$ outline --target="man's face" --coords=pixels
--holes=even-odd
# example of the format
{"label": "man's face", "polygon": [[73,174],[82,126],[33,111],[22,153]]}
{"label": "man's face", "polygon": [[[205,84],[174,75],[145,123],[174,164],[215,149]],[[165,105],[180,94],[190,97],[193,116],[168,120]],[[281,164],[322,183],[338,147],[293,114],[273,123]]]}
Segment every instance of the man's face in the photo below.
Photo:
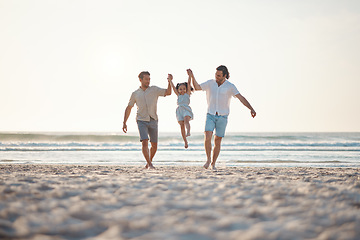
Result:
{"label": "man's face", "polygon": [[142,87],[147,88],[149,87],[150,83],[150,75],[144,75],[143,79],[140,79],[141,85]]}
{"label": "man's face", "polygon": [[224,75],[223,77],[223,72],[218,70],[217,69],[215,76],[216,82],[218,83],[222,83],[225,79]]}

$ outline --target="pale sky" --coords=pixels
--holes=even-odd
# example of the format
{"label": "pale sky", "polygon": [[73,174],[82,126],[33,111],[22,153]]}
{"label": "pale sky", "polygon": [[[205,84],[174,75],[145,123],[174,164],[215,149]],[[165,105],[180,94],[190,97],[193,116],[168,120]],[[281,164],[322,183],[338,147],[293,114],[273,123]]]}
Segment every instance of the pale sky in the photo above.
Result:
{"label": "pale sky", "polygon": [[[139,87],[138,74],[144,70],[151,72],[151,85],[167,88],[167,73],[173,73],[174,83],[187,81],[186,69],[191,67],[199,84],[213,78],[218,65],[226,65],[230,72],[230,81],[236,85],[241,94],[247,98],[257,112],[257,117],[252,119],[249,110],[236,99],[232,99],[227,132],[360,131],[360,1],[304,0],[300,1],[274,0],[254,0],[250,1],[232,0],[217,1],[207,0],[131,0],[127,1],[63,0],[0,0],[0,131],[52,131],[121,132],[124,112],[132,92]],[[179,128],[175,115],[176,94],[158,99],[159,132],[178,132]],[[206,110],[205,92],[195,92],[191,97],[191,105],[195,118],[191,121],[192,131],[201,133],[204,129]],[[135,106],[128,121],[129,132],[137,132]]]}

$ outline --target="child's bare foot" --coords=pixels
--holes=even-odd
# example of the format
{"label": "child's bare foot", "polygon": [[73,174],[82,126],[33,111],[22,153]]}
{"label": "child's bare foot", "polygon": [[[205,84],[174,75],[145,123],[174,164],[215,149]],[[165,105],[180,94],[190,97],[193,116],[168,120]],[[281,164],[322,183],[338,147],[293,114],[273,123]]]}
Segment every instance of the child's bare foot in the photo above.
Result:
{"label": "child's bare foot", "polygon": [[206,169],[208,169],[211,162],[209,159],[204,165],[203,167]]}

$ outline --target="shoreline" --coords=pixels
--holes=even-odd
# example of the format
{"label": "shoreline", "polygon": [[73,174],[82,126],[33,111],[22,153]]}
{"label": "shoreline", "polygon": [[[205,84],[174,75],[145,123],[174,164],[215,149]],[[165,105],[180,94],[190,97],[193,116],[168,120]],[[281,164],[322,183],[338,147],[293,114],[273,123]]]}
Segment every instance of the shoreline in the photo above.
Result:
{"label": "shoreline", "polygon": [[142,166],[115,165],[9,164],[0,164],[0,238],[45,239],[214,239],[358,239],[360,235],[360,177],[359,168],[335,167],[220,167],[216,170],[206,170],[199,166],[155,166],[157,170],[143,170]]}

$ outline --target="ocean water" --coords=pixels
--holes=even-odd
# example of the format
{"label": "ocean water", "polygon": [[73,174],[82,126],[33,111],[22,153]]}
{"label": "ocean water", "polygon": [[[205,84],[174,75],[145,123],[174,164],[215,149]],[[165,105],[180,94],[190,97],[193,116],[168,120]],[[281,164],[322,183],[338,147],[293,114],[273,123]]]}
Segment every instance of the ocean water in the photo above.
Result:
{"label": "ocean water", "polygon": [[[217,163],[219,167],[233,166],[282,167],[293,167],[297,166],[310,167],[360,167],[360,133],[227,133],[222,142],[222,148]],[[63,164],[136,165],[145,165],[145,161],[142,155],[141,146],[137,133],[18,133],[2,132],[0,136],[0,164],[8,163],[25,164]],[[155,166],[164,165],[192,165],[201,166],[205,163],[206,157],[203,144],[203,133],[193,133],[189,139],[189,148],[185,149],[180,133],[159,133],[158,151],[153,161]]]}

